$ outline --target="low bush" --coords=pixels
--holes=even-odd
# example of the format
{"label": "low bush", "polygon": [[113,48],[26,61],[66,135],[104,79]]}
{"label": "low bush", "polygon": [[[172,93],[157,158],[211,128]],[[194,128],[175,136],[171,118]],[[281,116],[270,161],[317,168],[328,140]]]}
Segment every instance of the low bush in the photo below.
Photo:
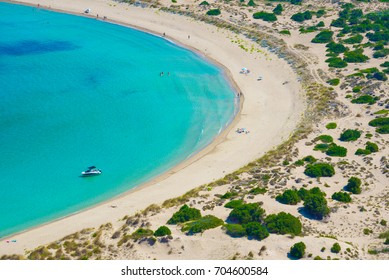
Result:
{"label": "low bush", "polygon": [[314,146],[314,150],[317,151],[325,151],[329,148],[329,144],[323,143],[319,144],[317,144]]}
{"label": "low bush", "polygon": [[221,13],[220,9],[212,9],[206,12],[208,13],[205,14],[212,16],[216,16],[221,14]]}
{"label": "low bush", "polygon": [[227,192],[220,197],[223,199],[228,199],[233,198],[238,196],[238,193],[236,192]]}
{"label": "low bush", "polygon": [[347,67],[348,64],[345,61],[338,57],[332,57],[328,59],[324,62],[327,62],[329,67],[336,68],[342,68]]}
{"label": "low bush", "polygon": [[349,177],[348,183],[345,187],[344,189],[349,192],[353,193],[354,194],[360,194],[361,192],[361,183],[362,183],[360,179],[356,177],[351,177],[350,179]]}
{"label": "low bush", "polygon": [[381,117],[383,118],[378,118],[374,119],[368,123],[370,127],[371,126],[376,127],[387,125],[389,125],[389,117]]}
{"label": "low bush", "polygon": [[312,19],[312,13],[310,11],[306,11],[304,12],[300,12],[293,15],[292,15],[291,19],[297,22],[302,22],[306,20]]}
{"label": "low bush", "polygon": [[332,253],[336,253],[336,254],[340,252],[341,251],[341,247],[340,247],[339,243],[334,243],[332,247],[331,246],[331,251]]}
{"label": "low bush", "polygon": [[281,15],[281,14],[283,10],[283,8],[281,4],[279,4],[273,9],[273,13],[277,15]]}
{"label": "low bush", "polygon": [[331,79],[326,82],[332,86],[336,86],[339,85],[340,81],[340,79],[336,78],[335,79]]}
{"label": "low bush", "polygon": [[168,220],[167,224],[176,224],[186,222],[191,220],[195,220],[201,218],[201,214],[199,210],[195,208],[191,208],[185,204],[180,208],[178,212],[174,213],[172,217]]}
{"label": "low bush", "polygon": [[241,205],[245,203],[244,202],[243,200],[233,200],[229,202],[224,205],[225,208],[229,208],[232,209],[236,208],[236,207]]}
{"label": "low bush", "polygon": [[304,174],[308,176],[313,178],[322,177],[332,177],[335,173],[333,166],[327,163],[313,163],[315,164],[311,164],[307,165],[306,170],[305,168]]}
{"label": "low bush", "polygon": [[368,155],[372,153],[369,151],[369,150],[358,148],[355,153],[355,155]]}
{"label": "low bush", "polygon": [[246,4],[250,7],[255,7],[256,5],[254,1],[253,0],[249,0],[248,4]]}
{"label": "low bush", "polygon": [[376,133],[377,132],[381,134],[389,134],[389,125],[385,125],[383,126],[379,127],[376,129]]}
{"label": "low bush", "polygon": [[265,213],[265,210],[261,208],[259,203],[247,203],[249,204],[244,204],[240,206],[238,206],[231,211],[227,219],[233,223],[244,224],[255,221],[257,222],[261,221]]}
{"label": "low bush", "polygon": [[347,129],[347,130],[343,132],[340,136],[339,140],[342,141],[346,142],[353,141],[357,140],[361,135],[361,132],[357,130]]}
{"label": "low bush", "polygon": [[349,49],[342,44],[331,41],[331,42],[326,45],[327,49],[327,52],[330,52],[338,54],[343,53],[349,50]]}
{"label": "low bush", "polygon": [[169,235],[171,235],[171,231],[168,227],[164,226],[159,227],[154,233],[154,236],[159,237]]}
{"label": "low bush", "polygon": [[242,237],[246,235],[246,231],[244,227],[242,225],[238,224],[226,224],[225,226],[226,230],[226,234],[227,234],[232,237]]}
{"label": "low bush", "polygon": [[359,98],[353,99],[351,101],[351,103],[358,104],[367,104],[371,105],[375,103],[376,101],[376,99],[369,95],[362,95],[358,97]]}
{"label": "low bush", "polygon": [[332,37],[334,33],[333,31],[327,30],[323,30],[314,37],[311,42],[314,43],[328,43],[332,41]]}
{"label": "low bush", "polygon": [[304,256],[305,252],[306,246],[303,242],[297,242],[299,243],[295,243],[290,249],[290,256],[295,259],[300,259]]}
{"label": "low bush", "polygon": [[328,129],[334,129],[338,126],[337,125],[335,122],[331,122],[327,124],[326,127]]}
{"label": "low bush", "polygon": [[376,58],[378,58],[387,57],[385,56],[389,55],[389,49],[383,48],[385,49],[378,50],[373,53],[373,57]]}
{"label": "low bush", "polygon": [[203,1],[198,5],[203,6],[209,6],[209,3],[207,1]]}
{"label": "low bush", "polygon": [[317,140],[319,140],[323,142],[324,143],[329,143],[333,142],[333,137],[329,135],[321,135],[317,137]]}
{"label": "low bush", "polygon": [[309,163],[313,163],[317,161],[317,159],[310,155],[305,157],[302,159],[302,160]]}
{"label": "low bush", "polygon": [[139,239],[146,237],[152,236],[154,232],[153,231],[149,229],[140,228],[138,229],[134,232],[131,234],[131,238],[136,240]]}
{"label": "low bush", "polygon": [[267,228],[270,233],[283,234],[288,234],[297,235],[301,234],[302,229],[302,225],[299,219],[292,215],[288,213],[283,212],[279,212],[281,213],[268,215],[265,220],[265,224]]}
{"label": "low bush", "polygon": [[282,204],[295,205],[301,201],[301,199],[299,195],[297,190],[286,190],[281,194],[276,197],[276,200]]}
{"label": "low bush", "polygon": [[378,145],[372,142],[369,142],[369,140],[366,144],[366,145],[365,149],[368,150],[372,153],[378,152],[379,150],[379,149]]}
{"label": "low bush", "polygon": [[350,63],[359,63],[366,62],[369,58],[369,57],[363,54],[363,49],[356,49],[358,50],[350,51],[346,51],[344,54],[344,61]]}
{"label": "low bush", "polygon": [[269,13],[262,11],[261,12],[257,12],[253,14],[253,18],[256,19],[261,19],[268,22],[272,22],[277,21],[277,18],[275,14],[273,13]]}
{"label": "low bush", "polygon": [[258,240],[262,240],[268,237],[269,235],[267,228],[258,222],[252,222],[245,224],[243,227],[245,228],[247,236],[254,239]]}
{"label": "low bush", "polygon": [[349,203],[347,202],[351,202],[351,197],[348,193],[344,192],[336,192],[332,195],[332,199],[342,202]]}
{"label": "low bush", "polygon": [[362,35],[358,34],[357,35],[350,37],[347,39],[343,40],[343,43],[348,44],[357,44],[361,43],[364,37]]}
{"label": "low bush", "polygon": [[309,195],[305,197],[304,203],[304,207],[307,212],[315,218],[317,219],[321,219],[326,216],[330,213],[330,211],[327,205],[327,201],[324,196],[316,194],[309,194]]}
{"label": "low bush", "polygon": [[278,33],[285,35],[291,35],[291,32],[288,30],[282,30]]}
{"label": "low bush", "polygon": [[261,194],[265,194],[267,192],[267,188],[263,188],[258,187],[251,189],[249,192],[249,194],[256,195]]}
{"label": "low bush", "polygon": [[183,226],[182,231],[186,232],[187,231],[189,235],[200,233],[204,232],[206,230],[218,227],[224,224],[223,220],[216,217],[212,215],[207,215],[203,217],[202,217],[197,220],[192,221],[187,223]]}
{"label": "low bush", "polygon": [[345,157],[347,154],[347,149],[345,147],[339,146],[335,144],[331,144],[327,150],[326,151],[326,155],[330,156],[339,157]]}

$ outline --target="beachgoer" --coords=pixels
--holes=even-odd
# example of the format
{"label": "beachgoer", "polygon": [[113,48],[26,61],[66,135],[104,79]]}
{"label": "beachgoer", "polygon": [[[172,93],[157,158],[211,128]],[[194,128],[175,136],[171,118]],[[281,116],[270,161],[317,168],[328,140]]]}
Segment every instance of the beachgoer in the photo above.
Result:
{"label": "beachgoer", "polygon": [[165,35],[165,31],[163,34],[163,37],[165,37],[166,33]]}

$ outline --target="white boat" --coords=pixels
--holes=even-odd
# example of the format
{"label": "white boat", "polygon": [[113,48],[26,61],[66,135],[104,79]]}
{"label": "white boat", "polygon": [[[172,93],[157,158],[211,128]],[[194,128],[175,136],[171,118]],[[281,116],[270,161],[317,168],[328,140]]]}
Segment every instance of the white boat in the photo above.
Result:
{"label": "white boat", "polygon": [[92,166],[88,167],[88,169],[82,172],[81,171],[81,176],[84,177],[100,175],[102,172],[99,168],[98,170],[95,166]]}

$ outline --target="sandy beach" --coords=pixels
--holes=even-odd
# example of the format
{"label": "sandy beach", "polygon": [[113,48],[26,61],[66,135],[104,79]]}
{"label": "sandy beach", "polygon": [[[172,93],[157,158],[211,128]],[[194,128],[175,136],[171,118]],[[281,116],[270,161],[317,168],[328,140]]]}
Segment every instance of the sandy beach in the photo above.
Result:
{"label": "sandy beach", "polygon": [[[158,10],[141,8],[106,0],[87,0],[71,1],[49,0],[25,0],[24,3],[81,15],[85,9],[90,8],[91,12],[86,16],[96,17],[100,20],[105,17],[110,21],[131,26],[159,35],[166,34],[166,38],[196,51],[205,57],[222,65],[244,97],[241,111],[229,128],[209,146],[198,154],[166,173],[148,183],[111,200],[86,210],[61,219],[6,238],[18,241],[11,244],[2,239],[0,245],[0,254],[21,254],[40,245],[49,243],[82,229],[96,227],[109,222],[114,226],[126,215],[132,215],[152,204],[160,204],[167,199],[179,196],[194,188],[221,178],[263,155],[265,152],[278,145],[288,138],[295,128],[305,107],[303,99],[301,86],[296,75],[286,61],[278,59],[276,55],[264,49],[257,52],[249,52],[244,50],[231,40],[238,38],[243,42],[251,44],[248,39],[225,30],[200,22],[196,22],[187,17],[165,13]],[[236,129],[245,127],[251,133],[243,135],[236,133]],[[248,75],[239,73],[243,66],[251,70]],[[257,80],[260,75],[262,80]]]}

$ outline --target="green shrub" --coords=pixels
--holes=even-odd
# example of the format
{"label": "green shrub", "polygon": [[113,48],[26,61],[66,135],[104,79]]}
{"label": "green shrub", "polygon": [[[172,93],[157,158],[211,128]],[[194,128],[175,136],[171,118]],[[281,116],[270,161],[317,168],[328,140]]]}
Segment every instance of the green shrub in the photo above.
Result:
{"label": "green shrub", "polygon": [[325,143],[329,143],[333,142],[333,137],[329,135],[321,135],[317,137],[317,139]]}
{"label": "green shrub", "polygon": [[363,54],[363,49],[356,49],[358,50],[350,51],[346,51],[344,54],[344,61],[348,62],[349,63],[360,63],[365,62],[370,58],[364,55]]}
{"label": "green shrub", "polygon": [[268,189],[264,188],[257,187],[252,189],[248,192],[253,195],[264,194],[268,191],[266,190]]}
{"label": "green shrub", "polygon": [[372,153],[370,151],[365,149],[360,149],[359,147],[355,153],[355,155],[368,155]]}
{"label": "green shrub", "polygon": [[205,14],[212,16],[216,16],[221,14],[221,11],[218,9],[212,9],[206,12],[208,13]]}
{"label": "green shrub", "polygon": [[356,177],[351,177],[350,179],[349,177],[348,183],[345,187],[344,189],[349,192],[353,193],[354,194],[360,194],[361,192],[361,183],[362,183],[360,179]]}
{"label": "green shrub", "polygon": [[311,42],[314,43],[328,43],[332,41],[332,37],[334,33],[333,31],[327,30],[323,30],[314,37]]}
{"label": "green shrub", "polygon": [[168,227],[164,226],[159,227],[154,233],[154,236],[159,237],[169,235],[171,235],[171,231]]}
{"label": "green shrub", "polygon": [[326,82],[332,86],[336,86],[339,85],[340,81],[340,79],[336,78],[335,79],[331,79]]}
{"label": "green shrub", "polygon": [[377,118],[372,120],[368,123],[370,127],[371,126],[376,127],[387,125],[389,125],[389,117],[379,117],[381,118]]}
{"label": "green shrub", "polygon": [[338,126],[337,125],[335,122],[331,122],[327,124],[326,127],[328,129],[334,129]]}
{"label": "green shrub", "polygon": [[252,0],[251,0],[248,2],[248,6],[252,7],[256,6],[255,2]]}
{"label": "green shrub", "polygon": [[335,173],[335,171],[332,165],[325,163],[313,163],[315,164],[311,164],[307,165],[306,170],[305,168],[304,174],[308,176],[313,178],[322,177],[332,177]]}
{"label": "green shrub", "polygon": [[225,226],[226,230],[226,234],[227,234],[232,237],[242,237],[246,235],[246,231],[244,227],[242,225],[238,224],[226,224]]}
{"label": "green shrub", "polygon": [[326,151],[329,147],[329,145],[324,143],[324,145],[322,142],[321,144],[317,144],[314,146],[314,150],[317,151]]}
{"label": "green shrub", "polygon": [[182,231],[187,231],[189,235],[195,234],[197,233],[201,233],[208,229],[210,229],[218,227],[224,224],[223,220],[220,219],[212,215],[207,215],[203,217],[202,217],[197,220],[192,221],[187,223],[183,226]]}
{"label": "green shrub", "polygon": [[254,239],[258,240],[262,240],[268,237],[269,235],[267,228],[258,222],[252,222],[245,224],[244,227],[246,231],[247,236]]}
{"label": "green shrub", "polygon": [[291,35],[290,31],[288,30],[282,30],[278,33],[285,35]]}
{"label": "green shrub", "polygon": [[317,159],[310,155],[305,157],[302,159],[302,160],[309,163],[313,163],[317,161]]}
{"label": "green shrub", "polygon": [[367,104],[371,105],[375,103],[376,101],[376,99],[369,95],[362,95],[355,99],[352,99],[351,103],[358,104]]}
{"label": "green shrub", "polygon": [[326,155],[330,156],[341,157],[345,157],[347,154],[347,149],[345,147],[339,146],[335,144],[331,144],[327,150],[326,151]]}
{"label": "green shrub", "polygon": [[362,86],[356,86],[352,88],[352,91],[355,93],[360,92],[362,88]]}
{"label": "green shrub", "polygon": [[389,67],[389,61],[387,61],[381,64],[379,65],[382,67]]}
{"label": "green shrub", "polygon": [[386,81],[388,79],[385,73],[381,72],[375,72],[371,77],[368,74],[367,77],[368,78],[370,79],[371,78],[377,79],[375,80]]}
{"label": "green shrub", "polygon": [[309,194],[310,196],[310,191],[304,188],[300,188],[298,191],[298,194],[301,199],[301,200],[305,200],[305,199]]}
{"label": "green shrub", "polygon": [[347,202],[351,202],[351,197],[348,193],[344,192],[336,192],[332,195],[332,199],[342,202],[349,203]]}
{"label": "green shrub", "polygon": [[300,259],[304,256],[305,252],[306,246],[303,242],[298,242],[300,243],[295,243],[290,249],[290,256],[295,259]]}
{"label": "green shrub", "polygon": [[229,202],[224,205],[225,208],[229,208],[232,209],[236,208],[236,207],[241,205],[245,203],[244,202],[243,200],[233,200]]}
{"label": "green shrub", "polygon": [[279,4],[273,9],[273,13],[277,15],[281,15],[281,14],[283,10],[283,8],[281,4]]}
{"label": "green shrub", "polygon": [[303,160],[299,159],[301,160],[297,160],[294,164],[297,166],[303,166],[305,164]]}
{"label": "green shrub", "polygon": [[284,204],[295,205],[301,201],[301,199],[298,194],[297,190],[285,190],[282,194],[277,196],[276,199],[279,202]]}
{"label": "green shrub", "polygon": [[380,117],[382,118],[378,118],[374,119],[368,123],[370,127],[371,126],[376,127],[387,125],[389,125],[389,117]]}
{"label": "green shrub", "polygon": [[247,203],[249,204],[244,204],[240,206],[238,206],[231,211],[227,219],[233,223],[246,224],[253,221],[257,221],[258,222],[262,220],[264,213],[265,215],[265,210],[261,208],[259,203]]}
{"label": "green shrub", "polygon": [[209,3],[207,1],[203,1],[198,5],[203,6],[209,6]]}
{"label": "green shrub", "polygon": [[347,130],[343,132],[340,136],[339,140],[342,141],[346,142],[353,141],[357,140],[361,135],[361,132],[357,130],[347,129]]}
{"label": "green shrub", "polygon": [[334,68],[342,68],[347,67],[348,64],[345,61],[338,57],[334,57],[327,59],[325,62],[329,63],[328,66]]}
{"label": "green shrub", "polygon": [[299,219],[289,213],[281,212],[277,214],[272,214],[266,217],[265,222],[265,224],[269,232],[279,234],[288,234],[297,235],[301,234],[302,226],[302,225]]}
{"label": "green shrub", "polygon": [[340,247],[339,243],[334,243],[332,247],[331,246],[331,251],[332,253],[336,253],[336,254],[340,252],[341,251],[341,247]]}
{"label": "green shrub", "polygon": [[306,195],[304,202],[304,207],[307,212],[315,218],[317,219],[321,219],[325,216],[329,214],[330,211],[327,205],[327,201],[324,196],[316,194],[311,194],[307,196]]}
{"label": "green shrub", "polygon": [[321,9],[316,12],[316,17],[319,18],[326,14],[326,11],[323,9]]}
{"label": "green shrub", "polygon": [[300,12],[293,15],[292,15],[291,19],[297,22],[303,22],[303,21],[312,19],[312,13],[310,11],[306,11],[304,12]]}
{"label": "green shrub", "polygon": [[389,49],[385,49],[387,48],[379,50],[378,50],[373,53],[373,57],[375,58],[379,58],[386,57],[389,53]]}
{"label": "green shrub", "polygon": [[366,145],[365,149],[371,152],[372,153],[378,152],[379,150],[378,145],[372,142],[369,142],[369,140],[366,144]]}
{"label": "green shrub", "polygon": [[275,14],[273,13],[269,13],[262,11],[261,12],[257,12],[253,14],[253,18],[256,19],[262,19],[262,20],[270,22],[277,21],[277,18]]}
{"label": "green shrub", "polygon": [[134,232],[131,234],[131,238],[136,240],[139,239],[146,237],[152,236],[153,235],[153,231],[149,229],[140,228],[138,229]]}
{"label": "green shrub", "polygon": [[326,45],[328,51],[338,54],[343,53],[347,51],[349,49],[342,44],[331,41],[331,42]]}
{"label": "green shrub", "polygon": [[236,192],[226,192],[225,194],[220,197],[223,199],[229,199],[235,197],[239,196],[238,195],[238,193]]}
{"label": "green shrub", "polygon": [[199,210],[194,208],[191,208],[185,204],[180,208],[178,212],[174,213],[172,217],[168,220],[167,224],[176,224],[186,222],[191,220],[195,220],[201,218],[201,214]]}
{"label": "green shrub", "polygon": [[389,134],[389,125],[385,125],[383,126],[379,127],[376,129],[376,133],[377,132],[381,134]]}
{"label": "green shrub", "polygon": [[358,44],[362,42],[363,38],[363,36],[359,34],[356,35],[342,41],[346,44]]}

